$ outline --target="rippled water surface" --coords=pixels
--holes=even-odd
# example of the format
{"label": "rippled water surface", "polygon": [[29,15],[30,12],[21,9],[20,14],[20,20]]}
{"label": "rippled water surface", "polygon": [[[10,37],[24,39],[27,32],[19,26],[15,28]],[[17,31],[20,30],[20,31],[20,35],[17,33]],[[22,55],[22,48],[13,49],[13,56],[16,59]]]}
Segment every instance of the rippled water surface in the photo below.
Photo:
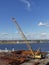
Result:
{"label": "rippled water surface", "polygon": [[[12,50],[13,47],[15,50],[28,50],[28,49],[27,45],[22,43],[23,44],[0,44],[0,49],[4,50],[6,47],[8,50]],[[34,43],[29,45],[31,46],[33,50],[35,50],[39,48],[41,48],[42,51],[49,51],[49,43],[40,43],[42,44],[38,43]]]}

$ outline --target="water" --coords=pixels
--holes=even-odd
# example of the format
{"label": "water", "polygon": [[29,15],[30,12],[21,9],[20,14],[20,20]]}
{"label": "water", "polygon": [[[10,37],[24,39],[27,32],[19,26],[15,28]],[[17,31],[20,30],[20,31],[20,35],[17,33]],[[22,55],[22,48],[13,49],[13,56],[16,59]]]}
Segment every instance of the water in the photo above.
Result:
{"label": "water", "polygon": [[[0,49],[4,50],[6,47],[8,50],[12,50],[13,47],[15,50],[28,50],[28,49],[27,45],[22,43],[23,44],[0,44]],[[33,50],[38,50],[36,49],[41,48],[42,51],[49,51],[49,43],[44,43],[38,44],[40,43],[36,43],[34,44],[30,44],[30,46],[31,46]]]}

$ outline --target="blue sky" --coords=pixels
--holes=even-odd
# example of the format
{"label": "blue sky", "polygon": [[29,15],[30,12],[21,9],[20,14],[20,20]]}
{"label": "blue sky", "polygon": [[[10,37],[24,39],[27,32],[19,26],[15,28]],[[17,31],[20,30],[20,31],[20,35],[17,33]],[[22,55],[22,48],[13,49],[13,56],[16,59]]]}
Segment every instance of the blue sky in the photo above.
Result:
{"label": "blue sky", "polygon": [[18,32],[17,28],[16,27],[12,21],[12,19],[11,21],[12,17],[15,17],[17,21],[24,33],[27,37],[29,39],[49,39],[49,0],[0,0],[0,40],[7,39],[7,40],[12,39],[22,39],[19,33]]}

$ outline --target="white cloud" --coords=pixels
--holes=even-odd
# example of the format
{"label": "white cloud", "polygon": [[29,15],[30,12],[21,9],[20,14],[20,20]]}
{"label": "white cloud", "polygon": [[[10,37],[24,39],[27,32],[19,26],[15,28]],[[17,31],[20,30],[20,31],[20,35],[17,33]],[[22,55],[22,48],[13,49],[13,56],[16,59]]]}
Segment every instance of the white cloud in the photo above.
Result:
{"label": "white cloud", "polygon": [[41,22],[39,22],[38,25],[40,26],[44,26],[45,24]]}
{"label": "white cloud", "polygon": [[8,35],[8,33],[4,32],[5,33],[0,33],[3,35]]}
{"label": "white cloud", "polygon": [[48,27],[49,26],[49,22],[45,25]]}
{"label": "white cloud", "polygon": [[49,22],[45,23],[40,22],[39,21],[38,26],[44,26],[48,27],[49,26]]}
{"label": "white cloud", "polygon": [[30,4],[29,0],[21,0],[21,3],[22,1],[25,5],[26,3],[27,8],[30,9],[31,7],[31,2]]}
{"label": "white cloud", "polygon": [[11,33],[13,34],[9,33],[4,32],[0,33],[0,40],[11,40],[22,39],[22,37],[17,33]]}
{"label": "white cloud", "polygon": [[[38,39],[49,39],[49,33],[46,33],[46,31],[41,31],[43,32],[31,32],[25,33],[25,35],[27,38],[28,39],[33,39],[31,40]],[[13,34],[9,33],[3,32],[5,33],[0,33],[0,40],[17,40],[22,39],[22,36],[20,34],[16,33],[11,33]]]}
{"label": "white cloud", "polygon": [[44,32],[41,33],[42,36],[46,36],[48,34]]}
{"label": "white cloud", "polygon": [[42,32],[40,35],[40,38],[43,39],[48,39],[47,33],[46,32]]}

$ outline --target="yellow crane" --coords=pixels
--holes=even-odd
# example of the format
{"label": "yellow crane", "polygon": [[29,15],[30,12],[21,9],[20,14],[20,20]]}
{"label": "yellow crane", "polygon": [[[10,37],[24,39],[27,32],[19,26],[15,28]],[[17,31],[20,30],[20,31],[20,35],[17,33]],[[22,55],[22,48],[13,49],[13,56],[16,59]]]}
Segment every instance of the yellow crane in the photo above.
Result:
{"label": "yellow crane", "polygon": [[[41,58],[41,54],[35,54],[29,43],[27,43],[27,38],[24,34],[20,27],[15,18],[12,18],[12,20],[15,24],[19,33],[20,33],[23,39],[26,40],[26,44],[31,52],[31,53],[34,59],[35,58]],[[39,51],[35,52],[38,53],[38,52]]]}

